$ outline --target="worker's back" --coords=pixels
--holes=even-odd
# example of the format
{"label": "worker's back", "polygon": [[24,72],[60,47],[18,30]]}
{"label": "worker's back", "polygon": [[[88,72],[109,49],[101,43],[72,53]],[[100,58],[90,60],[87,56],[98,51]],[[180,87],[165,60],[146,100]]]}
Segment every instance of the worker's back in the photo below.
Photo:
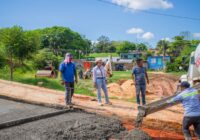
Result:
{"label": "worker's back", "polygon": [[187,88],[174,98],[174,100],[175,100],[179,101],[178,100],[182,102],[185,112],[184,116],[190,116],[188,117],[196,116],[200,116],[200,95],[196,89],[192,88]]}

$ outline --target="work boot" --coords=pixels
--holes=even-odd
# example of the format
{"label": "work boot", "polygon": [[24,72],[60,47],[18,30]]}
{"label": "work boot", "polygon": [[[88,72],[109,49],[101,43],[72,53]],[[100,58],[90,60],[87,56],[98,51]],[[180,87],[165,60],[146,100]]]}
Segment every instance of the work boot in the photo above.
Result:
{"label": "work boot", "polygon": [[106,102],[105,105],[112,105],[112,103],[110,102]]}
{"label": "work boot", "polygon": [[98,104],[99,106],[103,106],[103,105],[100,101]]}

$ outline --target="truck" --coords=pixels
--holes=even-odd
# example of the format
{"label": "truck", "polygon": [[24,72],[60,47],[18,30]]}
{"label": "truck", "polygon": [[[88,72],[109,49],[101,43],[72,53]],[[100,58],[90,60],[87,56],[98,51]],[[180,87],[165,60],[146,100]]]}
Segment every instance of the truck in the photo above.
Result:
{"label": "truck", "polygon": [[195,85],[195,84],[200,82],[200,44],[199,44],[194,52],[191,53],[190,58],[189,66],[187,74],[182,75],[180,78],[180,82],[186,81],[190,83],[191,86]]}

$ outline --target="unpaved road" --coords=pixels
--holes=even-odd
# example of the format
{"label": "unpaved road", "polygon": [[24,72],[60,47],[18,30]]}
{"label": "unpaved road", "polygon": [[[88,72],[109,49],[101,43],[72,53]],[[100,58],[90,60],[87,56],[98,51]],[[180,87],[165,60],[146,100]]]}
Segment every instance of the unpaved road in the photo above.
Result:
{"label": "unpaved road", "polygon": [[[155,138],[158,139],[175,139],[173,140],[183,139],[182,135],[177,133],[178,132],[180,133],[181,129],[182,115],[183,111],[180,105],[171,108],[167,110],[161,111],[148,116],[144,121],[144,130],[146,131]],[[4,95],[31,101],[58,104],[64,105],[64,93],[59,91],[52,90],[39,87],[22,84],[17,83],[13,82],[0,80],[0,89],[1,87],[0,95]],[[80,108],[82,108],[91,112],[99,113],[100,114],[119,117],[124,123],[125,126],[130,129],[132,128],[133,121],[137,114],[136,104],[128,102],[117,100],[112,100],[113,104],[112,106],[107,106],[99,107],[97,103],[95,101],[91,101],[91,98],[89,97],[84,96],[76,95],[73,101]],[[155,128],[153,129],[147,129],[149,128]]]}

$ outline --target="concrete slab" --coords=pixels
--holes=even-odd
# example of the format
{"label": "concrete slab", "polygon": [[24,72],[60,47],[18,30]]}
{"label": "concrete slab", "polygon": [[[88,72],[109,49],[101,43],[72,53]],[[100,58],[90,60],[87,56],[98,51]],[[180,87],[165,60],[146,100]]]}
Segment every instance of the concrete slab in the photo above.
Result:
{"label": "concrete slab", "polygon": [[6,122],[9,121],[18,119],[23,118],[29,117],[42,114],[51,112],[56,111],[56,109],[50,108],[34,105],[33,105],[22,103],[12,101],[3,99],[0,99],[0,123]]}

